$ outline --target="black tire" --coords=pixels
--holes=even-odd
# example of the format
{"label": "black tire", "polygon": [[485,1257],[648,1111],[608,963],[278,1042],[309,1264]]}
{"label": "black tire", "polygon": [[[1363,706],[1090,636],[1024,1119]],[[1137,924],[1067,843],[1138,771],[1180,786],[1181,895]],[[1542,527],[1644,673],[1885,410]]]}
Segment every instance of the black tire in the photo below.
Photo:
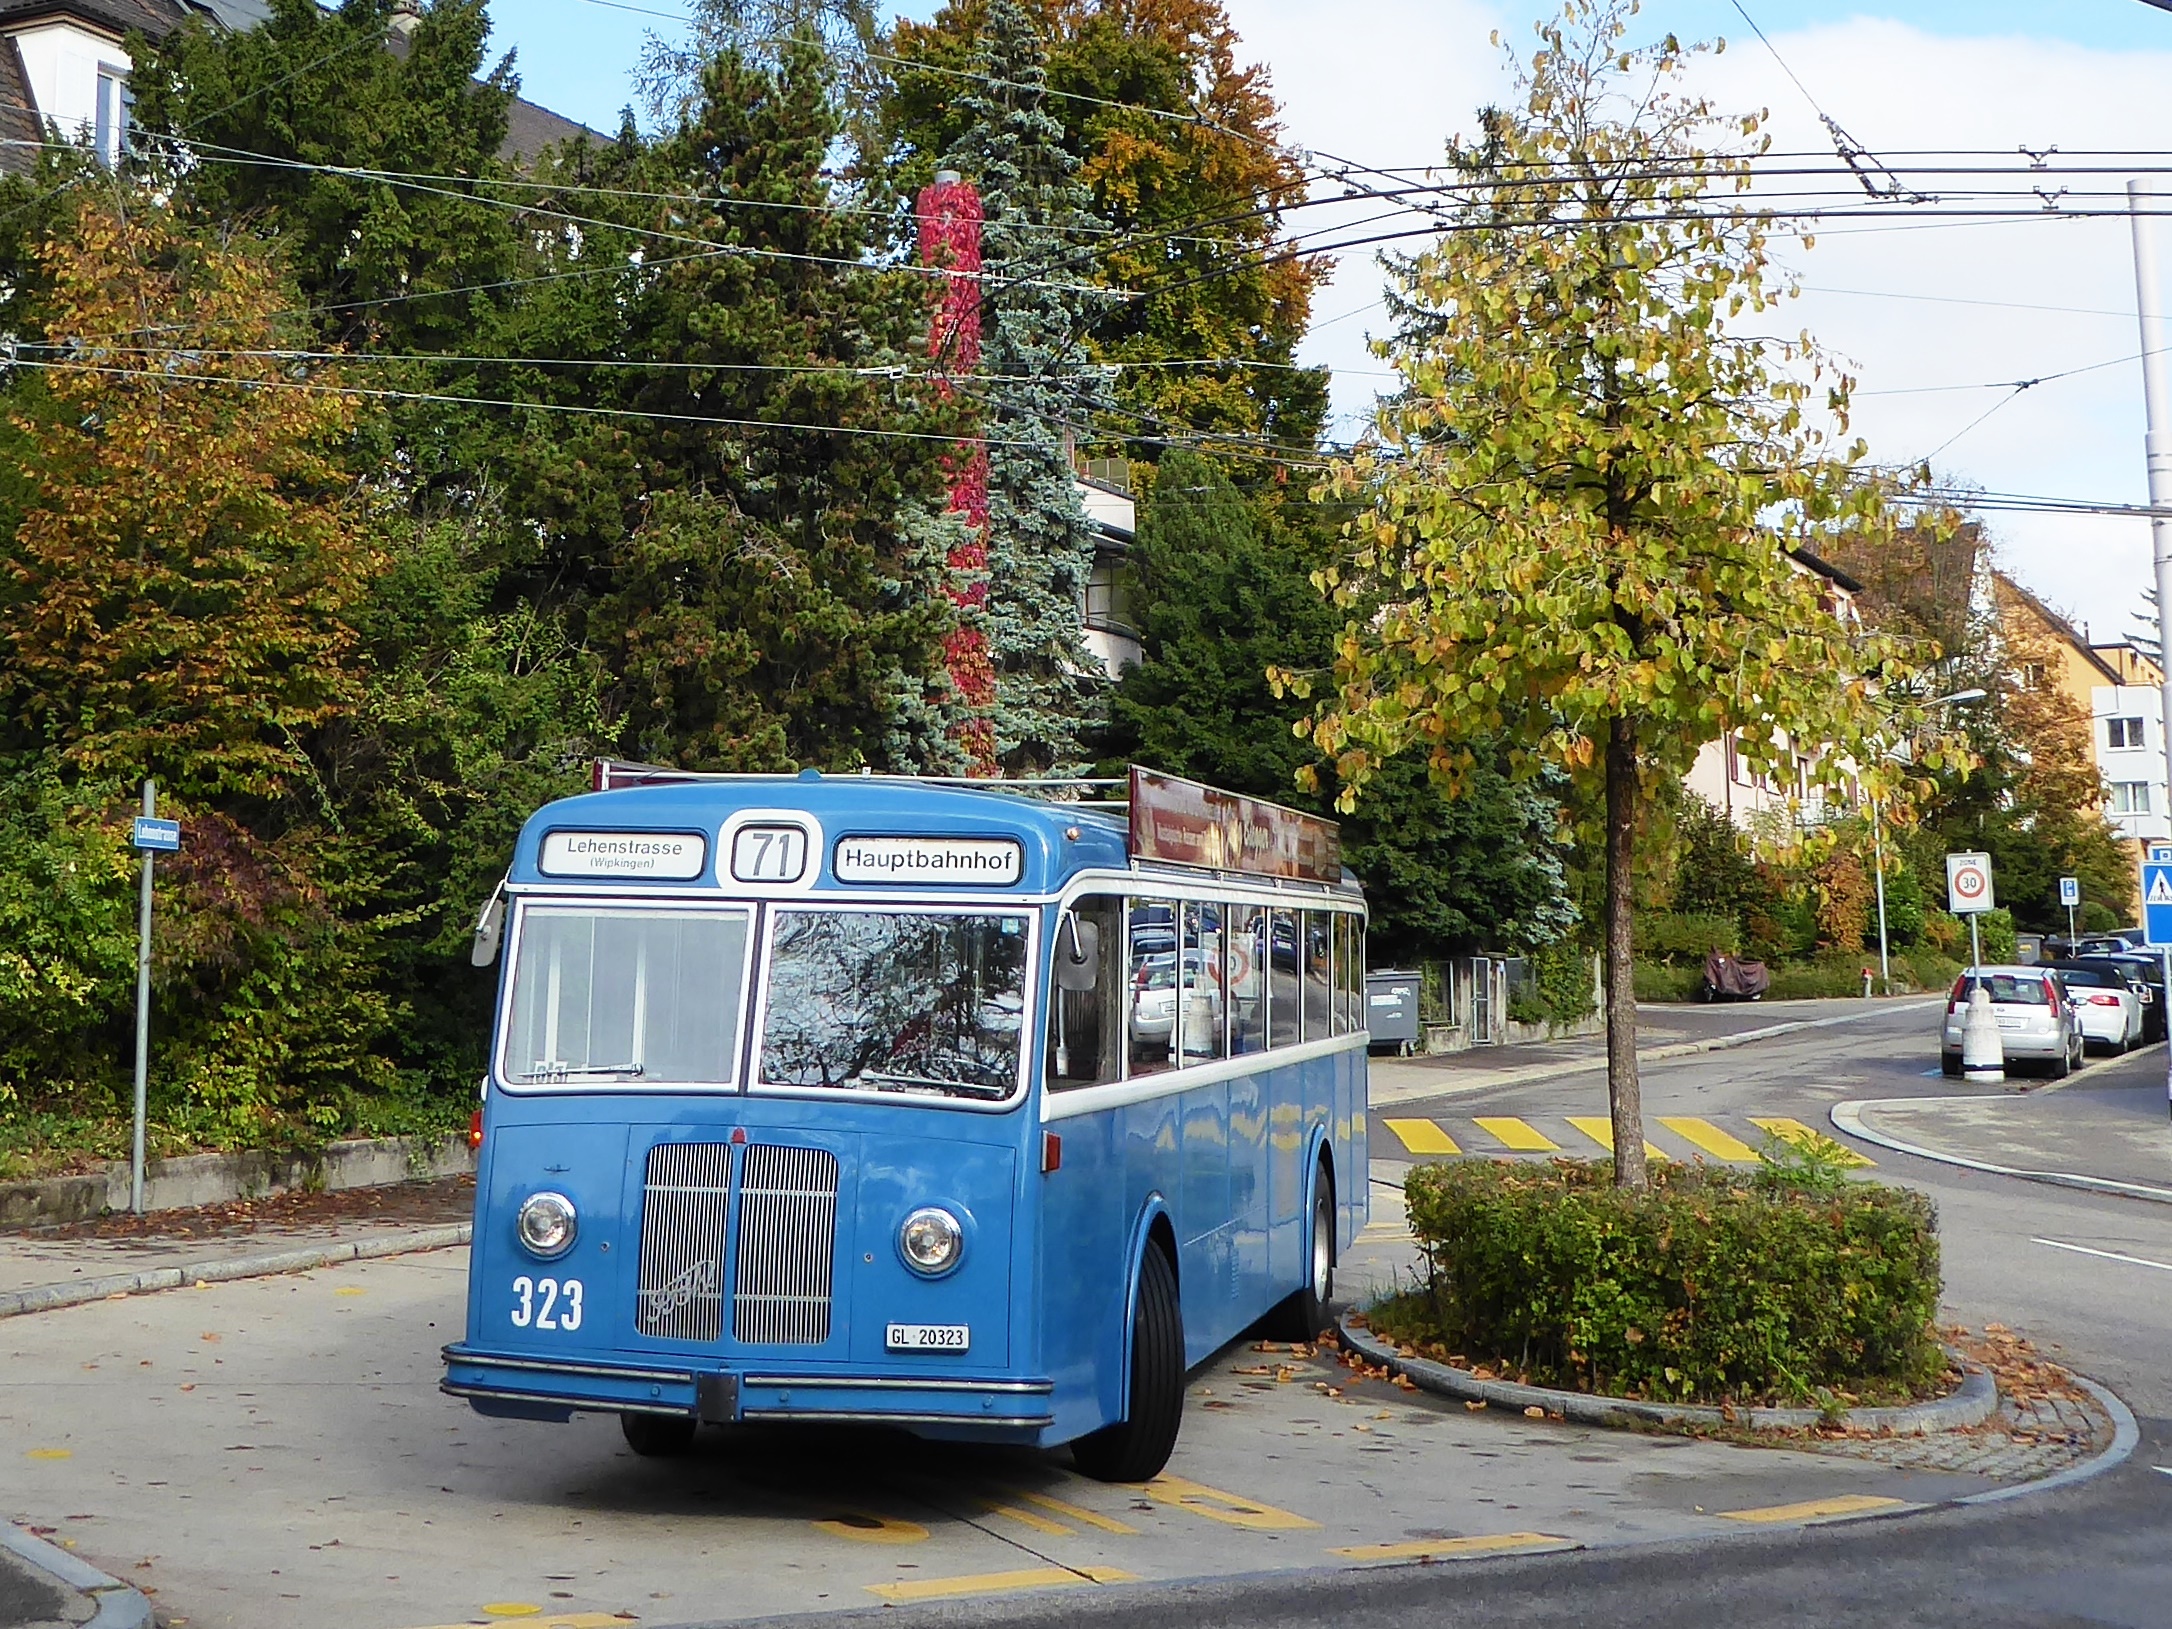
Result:
{"label": "black tire", "polygon": [[1306,1277],[1303,1286],[1281,1302],[1269,1314],[1267,1333],[1269,1338],[1303,1343],[1313,1341],[1330,1323],[1336,1248],[1335,1205],[1331,1179],[1324,1164],[1317,1170],[1310,1225],[1304,1240]]}
{"label": "black tire", "polygon": [[1163,1250],[1150,1242],[1142,1262],[1134,1310],[1128,1417],[1072,1443],[1074,1465],[1086,1476],[1106,1482],[1133,1483],[1149,1480],[1163,1470],[1174,1448],[1181,1423],[1185,1382],[1184,1341],[1175,1272]]}
{"label": "black tire", "polygon": [[640,1413],[625,1413],[620,1416],[622,1432],[629,1447],[638,1455],[645,1457],[675,1457],[684,1453],[692,1446],[698,1423],[690,1416],[674,1416]]}
{"label": "black tire", "polygon": [[2070,1050],[2063,1049],[2058,1059],[2048,1066],[2048,1077],[2055,1080],[2069,1077],[2074,1067],[2074,1059]]}
{"label": "black tire", "polygon": [[1959,1077],[1964,1073],[1963,1062],[1959,1055],[1942,1053],[1941,1058],[1941,1073],[1948,1077]]}

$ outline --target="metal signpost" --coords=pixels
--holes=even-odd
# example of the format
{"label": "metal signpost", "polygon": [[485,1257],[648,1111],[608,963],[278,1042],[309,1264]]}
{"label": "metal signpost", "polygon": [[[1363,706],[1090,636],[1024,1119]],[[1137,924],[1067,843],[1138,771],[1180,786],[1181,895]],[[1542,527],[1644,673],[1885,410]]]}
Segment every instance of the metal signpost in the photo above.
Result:
{"label": "metal signpost", "polygon": [[1971,937],[1971,965],[1982,965],[1978,919],[1982,913],[1995,908],[1990,856],[1983,853],[1956,853],[1946,856],[1950,912],[1968,917]]}
{"label": "metal signpost", "polygon": [[2075,912],[2080,903],[2080,884],[2078,878],[2069,876],[2059,878],[2060,903],[2066,908],[2069,921],[2069,954],[2072,954],[2076,937]]}
{"label": "metal signpost", "polygon": [[137,965],[137,1013],[131,1175],[131,1211],[140,1215],[144,1208],[147,1071],[150,1017],[151,936],[154,858],[156,852],[178,852],[181,838],[179,822],[156,818],[156,784],[147,778],[142,789],[142,814],[133,822],[132,843],[142,854],[139,909],[139,941]]}

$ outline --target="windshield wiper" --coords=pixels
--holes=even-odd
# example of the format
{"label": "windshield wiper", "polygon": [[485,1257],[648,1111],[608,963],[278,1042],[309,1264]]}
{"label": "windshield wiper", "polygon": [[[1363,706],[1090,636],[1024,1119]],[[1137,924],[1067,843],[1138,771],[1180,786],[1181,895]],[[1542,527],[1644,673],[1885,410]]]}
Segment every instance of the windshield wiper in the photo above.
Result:
{"label": "windshield wiper", "polygon": [[913,1089],[934,1089],[948,1094],[971,1093],[977,1089],[968,1083],[907,1074],[870,1070],[862,1070],[850,1079],[881,1087],[891,1086]]}
{"label": "windshield wiper", "polygon": [[536,1070],[517,1074],[513,1078],[520,1081],[560,1080],[577,1077],[644,1076],[644,1065],[629,1062],[620,1064],[575,1066],[571,1065],[552,1065]]}

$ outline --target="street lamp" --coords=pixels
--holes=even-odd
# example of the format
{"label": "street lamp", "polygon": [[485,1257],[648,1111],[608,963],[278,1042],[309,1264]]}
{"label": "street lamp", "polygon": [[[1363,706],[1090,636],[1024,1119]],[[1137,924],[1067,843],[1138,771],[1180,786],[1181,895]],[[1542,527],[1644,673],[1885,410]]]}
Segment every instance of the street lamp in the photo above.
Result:
{"label": "street lamp", "polygon": [[[1874,847],[1875,884],[1879,934],[1881,988],[1890,991],[1890,966],[1885,888],[1883,881],[1882,826],[1878,799],[1874,797],[1871,801]],[[1927,701],[1924,705],[1926,709],[1969,704],[1985,699],[1988,693],[1980,687],[1972,687]],[[1886,755],[1894,756],[1890,748]]]}

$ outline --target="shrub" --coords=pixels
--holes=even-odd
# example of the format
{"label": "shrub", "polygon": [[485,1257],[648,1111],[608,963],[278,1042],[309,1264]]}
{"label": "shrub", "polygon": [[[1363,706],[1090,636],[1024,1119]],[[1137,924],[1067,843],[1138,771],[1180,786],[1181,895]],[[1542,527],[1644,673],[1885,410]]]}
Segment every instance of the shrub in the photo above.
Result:
{"label": "shrub", "polygon": [[1782,1160],[1751,1176],[1700,1164],[1655,1164],[1648,1192],[1616,1190],[1609,1162],[1556,1161],[1544,1166],[1487,1160],[1417,1167],[1406,1181],[1411,1227],[1428,1260],[1427,1283],[1374,1318],[1388,1333],[1502,1364],[1538,1383],[1673,1401],[1800,1401],[1824,1390],[1876,1396],[1920,1395],[1945,1372],[1932,1326],[1941,1287],[1934,1207],[1920,1194],[1868,1182],[1831,1183],[1815,1160]]}
{"label": "shrub", "polygon": [[1979,925],[1982,957],[1986,964],[2013,963],[2018,955],[2018,943],[2013,917],[2004,907],[1981,914]]}
{"label": "shrub", "polygon": [[2078,925],[2082,931],[2092,933],[2112,933],[2123,925],[2121,917],[2102,902],[2088,899],[2080,908]]}
{"label": "shrub", "polygon": [[1723,915],[1652,911],[1639,913],[1635,923],[1636,950],[1639,955],[1663,962],[1690,962],[1700,967],[1707,955],[1715,951],[1738,955],[1740,944],[1739,926],[1733,918]]}
{"label": "shrub", "polygon": [[1961,972],[1961,964],[1933,949],[1927,947],[1893,955],[1891,959],[1895,986],[1904,983],[1922,991],[1941,993],[1948,991]]}
{"label": "shrub", "polygon": [[1564,1027],[1592,1016],[1598,1003],[1592,953],[1575,939],[1565,939],[1535,950],[1528,958],[1528,977],[1511,991],[1510,1016],[1518,1022]]}
{"label": "shrub", "polygon": [[1684,1002],[1698,999],[1702,985],[1702,967],[1678,967],[1640,960],[1634,963],[1634,997],[1639,1002]]}
{"label": "shrub", "polygon": [[1793,1000],[1860,996],[1862,991],[1862,972],[1867,965],[1875,974],[1877,955],[1874,950],[1866,954],[1828,953],[1811,962],[1773,969],[1771,986],[1767,993],[1770,1000]]}

